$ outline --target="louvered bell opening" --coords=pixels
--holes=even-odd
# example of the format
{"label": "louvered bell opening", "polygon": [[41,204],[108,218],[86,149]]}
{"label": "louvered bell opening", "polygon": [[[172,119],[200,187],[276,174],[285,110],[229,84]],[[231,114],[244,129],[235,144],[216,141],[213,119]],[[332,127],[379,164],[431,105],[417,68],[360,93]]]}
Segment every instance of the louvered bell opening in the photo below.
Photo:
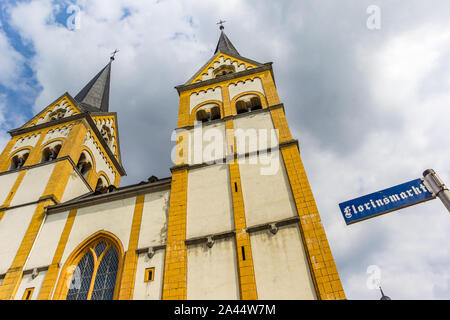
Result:
{"label": "louvered bell opening", "polygon": [[211,116],[211,120],[216,120],[221,118],[220,112],[220,108],[217,106],[210,109]]}
{"label": "louvered bell opening", "polygon": [[239,114],[244,113],[248,111],[248,109],[247,105],[245,101],[237,101],[236,104],[236,108],[237,114]]}
{"label": "louvered bell opening", "polygon": [[254,110],[262,109],[262,106],[261,101],[259,97],[252,97],[250,100],[251,108],[252,112]]}
{"label": "louvered bell opening", "polygon": [[200,121],[205,122],[209,120],[209,113],[204,110],[199,110],[196,114],[197,120]]}

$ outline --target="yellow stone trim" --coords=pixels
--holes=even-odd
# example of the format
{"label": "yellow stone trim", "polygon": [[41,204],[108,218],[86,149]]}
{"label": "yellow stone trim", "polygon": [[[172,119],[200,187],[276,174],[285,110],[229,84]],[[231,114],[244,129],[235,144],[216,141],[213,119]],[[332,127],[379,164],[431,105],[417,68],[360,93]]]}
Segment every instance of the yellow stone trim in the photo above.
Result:
{"label": "yellow stone trim", "polygon": [[152,268],[146,268],[145,271],[144,278],[144,282],[149,282],[154,281],[155,267],[150,267]]}
{"label": "yellow stone trim", "polygon": [[8,143],[5,147],[3,151],[0,155],[0,172],[6,171],[9,167],[10,161],[10,157],[9,155],[12,149],[20,138],[21,137],[13,137]]}
{"label": "yellow stone trim", "polygon": [[[319,299],[345,299],[345,295],[331,251],[309,183],[300,155],[297,145],[288,145],[280,148],[287,174],[298,213],[300,217],[300,221],[299,225],[305,250],[307,255],[313,281],[315,285],[316,292]],[[279,132],[279,142],[282,143],[292,140],[292,136],[288,126],[284,112],[282,108],[279,108],[270,110],[274,127]],[[269,105],[275,105],[280,103],[274,81],[270,73],[266,73],[263,79],[264,88]]]}
{"label": "yellow stone trim", "polygon": [[2,208],[9,207],[9,206],[17,191],[27,172],[27,170],[21,170],[19,173],[19,174],[7,197],[1,206]]}
{"label": "yellow stone trim", "polygon": [[40,112],[24,125],[24,127],[30,127],[36,124],[39,119],[46,116],[49,112],[53,112],[55,107],[65,100],[70,107],[70,109],[72,109],[75,111],[71,114],[73,115],[81,113],[81,112],[71,101],[68,97],[66,93],[63,96],[50,106],[47,107]]}
{"label": "yellow stone trim", "polygon": [[223,83],[222,86],[222,97],[223,101],[224,115],[225,117],[235,115],[236,113],[232,105],[231,104],[229,92],[228,85],[227,83]]}
{"label": "yellow stone trim", "polygon": [[253,68],[257,67],[257,65],[248,63],[248,62],[241,60],[231,56],[224,53],[221,53],[211,62],[204,68],[199,71],[199,75],[192,81],[191,80],[190,84],[196,83],[198,80],[202,80],[202,77],[205,73],[208,74],[208,69],[213,68],[215,63],[218,62],[220,63],[220,57],[224,57],[223,58],[225,62],[227,59],[230,59],[232,65],[234,61],[238,62],[238,65],[244,64],[246,71],[248,67],[253,67]]}
{"label": "yellow stone trim", "polygon": [[136,271],[137,265],[138,256],[136,253],[137,248],[140,234],[145,194],[136,196],[136,201],[131,229],[129,243],[127,252],[125,253],[125,257],[122,277],[121,282],[121,287],[119,295],[119,300],[132,300],[134,291]]}
{"label": "yellow stone trim", "polygon": [[291,146],[281,147],[281,151],[292,190],[295,202],[300,219],[300,229],[310,265],[311,272],[316,288],[317,294],[319,299],[345,299],[345,295],[343,289],[339,276],[320,217],[300,156],[299,152],[296,145],[289,145]]}
{"label": "yellow stone trim", "polygon": [[280,101],[272,75],[270,71],[265,71],[262,75],[261,79],[263,84],[263,86],[265,93],[269,106],[280,104]]}
{"label": "yellow stone trim", "polygon": [[[239,166],[237,159],[234,159],[233,163],[229,163],[230,184],[230,188],[232,195],[232,199],[234,219],[236,234],[236,249],[238,261],[238,269],[240,294],[241,300],[254,300],[258,299],[251,245],[249,234],[245,231],[246,227],[246,223],[244,201],[243,197]],[[230,148],[233,147],[233,154],[235,151],[235,141],[233,120],[227,120],[225,124],[226,126],[227,143],[229,152],[231,152]],[[245,261],[242,252],[243,249],[245,253]]]}
{"label": "yellow stone trim", "polygon": [[38,232],[45,215],[45,207],[54,204],[52,200],[47,200],[38,204],[24,237],[13,261],[11,266],[6,274],[2,284],[0,287],[0,300],[13,300],[22,278],[22,271]]}
{"label": "yellow stone trim", "polygon": [[188,156],[189,158],[189,131],[185,130],[177,132],[177,136],[175,152],[175,163],[173,164],[178,165],[187,164],[189,161]]}
{"label": "yellow stone trim", "polygon": [[93,288],[95,281],[96,272],[103,256],[111,246],[116,249],[119,258],[117,275],[113,299],[117,299],[120,291],[120,281],[123,268],[123,258],[124,252],[122,244],[119,238],[113,234],[106,231],[102,230],[92,235],[81,243],[71,254],[68,258],[62,269],[54,295],[52,300],[65,300],[69,290],[68,283],[69,283],[77,265],[87,252],[93,250],[97,244],[103,241],[107,243],[107,247],[103,252],[100,257],[97,258],[95,252],[93,252],[94,264],[94,271],[93,273],[88,296],[88,301],[91,297]]}
{"label": "yellow stone trim", "polygon": [[178,122],[177,127],[179,128],[184,127],[189,125],[190,121],[190,99],[191,91],[185,91],[180,93],[180,96]]}
{"label": "yellow stone trim", "polygon": [[92,116],[92,120],[93,119],[95,124],[97,125],[96,121],[99,120],[112,120],[112,125],[111,125],[114,132],[113,133],[115,150],[114,154],[116,158],[120,161],[118,152],[119,148],[117,143],[118,139],[117,140],[118,135],[116,127],[116,121],[115,116],[111,115],[109,116]]}
{"label": "yellow stone trim", "polygon": [[[236,235],[236,246],[238,261],[238,268],[240,291],[240,296],[242,300],[256,300],[258,299],[254,268],[252,256],[252,252],[249,234],[245,231],[246,227],[245,209],[240,176],[239,165],[236,158],[234,162],[229,164],[230,180],[230,184],[232,195],[233,206]],[[242,250],[244,250],[245,261],[243,255]],[[237,187],[237,193],[235,187]]]}
{"label": "yellow stone trim", "polygon": [[61,262],[62,257],[76,216],[77,210],[75,209],[69,212],[68,216],[57,247],[51,264],[47,272],[43,283],[39,293],[38,300],[50,300],[55,286],[60,269],[59,265]]}
{"label": "yellow stone trim", "polygon": [[279,143],[287,142],[292,140],[292,136],[288,126],[284,112],[282,108],[277,108],[275,109],[271,109],[270,112],[274,126],[274,127],[277,131],[278,135],[278,139]]}
{"label": "yellow stone trim", "polygon": [[173,172],[172,177],[168,223],[167,239],[163,279],[162,300],[185,300],[187,296],[187,249],[185,244],[186,236],[186,220],[187,198],[187,188],[188,170],[180,170]]}

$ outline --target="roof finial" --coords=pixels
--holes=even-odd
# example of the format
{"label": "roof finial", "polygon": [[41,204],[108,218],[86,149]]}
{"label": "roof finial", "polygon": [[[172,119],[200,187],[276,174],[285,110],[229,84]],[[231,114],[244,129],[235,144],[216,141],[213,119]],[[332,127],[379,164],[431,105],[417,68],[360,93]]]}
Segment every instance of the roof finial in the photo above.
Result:
{"label": "roof finial", "polygon": [[217,24],[218,25],[220,25],[219,29],[221,30],[225,29],[224,28],[223,24],[227,21],[220,20]]}
{"label": "roof finial", "polygon": [[391,300],[391,299],[390,297],[385,295],[380,285],[379,288],[381,292],[382,297],[381,298],[380,300]]}
{"label": "roof finial", "polygon": [[112,61],[116,59],[114,58],[116,53],[120,51],[121,50],[115,49],[115,51],[111,53],[110,61],[111,60]]}

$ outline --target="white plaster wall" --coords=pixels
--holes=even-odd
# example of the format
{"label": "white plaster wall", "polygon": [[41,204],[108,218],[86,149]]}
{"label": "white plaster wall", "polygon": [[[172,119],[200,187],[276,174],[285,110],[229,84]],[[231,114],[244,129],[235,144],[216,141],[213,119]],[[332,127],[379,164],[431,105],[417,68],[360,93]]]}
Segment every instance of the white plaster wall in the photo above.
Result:
{"label": "white plaster wall", "polygon": [[240,298],[239,294],[239,290],[237,266],[237,261],[235,249],[235,243],[233,239],[217,240],[212,248],[208,248],[205,244],[189,246],[187,252],[187,300],[235,300]]}
{"label": "white plaster wall", "polygon": [[26,289],[34,287],[34,289],[30,300],[37,300],[40,291],[47,272],[48,271],[41,271],[36,278],[32,279],[31,274],[31,273],[24,275],[19,286],[15,296],[14,300],[21,300],[23,296]]}
{"label": "white plaster wall", "polygon": [[250,113],[246,113],[246,116],[234,119],[234,124],[237,148],[236,152],[239,154],[244,154],[249,152],[253,152],[257,150],[265,150],[270,147],[273,148],[278,145],[278,136],[274,128],[271,116],[269,112]]}
{"label": "white plaster wall", "polygon": [[68,216],[69,211],[47,215],[40,230],[33,246],[28,259],[25,265],[25,269],[31,269],[39,267],[46,266],[51,264]]}
{"label": "white plaster wall", "polygon": [[19,172],[16,172],[18,171],[3,175],[0,176],[0,204],[3,204],[12,188],[19,174]]}
{"label": "white plaster wall", "polygon": [[263,87],[262,82],[260,78],[257,77],[253,79],[249,79],[244,82],[245,81],[240,81],[235,84],[230,84],[228,88],[229,88],[230,100],[231,100],[238,95],[245,92],[251,91],[255,91],[259,92],[265,96],[265,93]]}
{"label": "white plaster wall", "polygon": [[63,195],[61,201],[62,202],[68,201],[79,196],[88,192],[89,192],[89,190],[87,186],[83,180],[78,174],[75,170],[73,170],[70,176]]}
{"label": "white plaster wall", "polygon": [[10,153],[10,154],[23,147],[34,147],[39,139],[40,135],[40,134],[31,134],[27,136],[18,140],[12,149]]}
{"label": "white plaster wall", "polygon": [[132,197],[126,199],[109,202],[78,209],[61,261],[63,266],[68,257],[79,244],[98,231],[103,230],[110,232],[120,239],[123,246],[124,251],[128,250],[128,246],[136,198]]}
{"label": "white plaster wall", "polygon": [[[145,253],[138,256],[138,260],[137,265],[135,282],[133,300],[161,300],[163,280],[164,264],[165,250],[158,250],[150,260]],[[154,280],[150,282],[144,282],[145,273],[145,269],[155,267],[154,276]]]}
{"label": "white plaster wall", "polygon": [[198,92],[192,93],[190,97],[190,113],[197,106],[202,103],[211,100],[217,100],[222,102],[223,101],[221,88],[219,87],[215,87],[217,88],[210,88],[206,90],[202,90]]}
{"label": "white plaster wall", "polygon": [[169,197],[170,191],[168,190],[146,194],[144,199],[144,203],[141,224],[141,228],[139,236],[138,248],[143,248],[153,246],[161,245],[166,243],[167,226],[167,222],[169,206]]}
{"label": "white plaster wall", "polygon": [[193,169],[188,171],[187,202],[187,206],[186,235],[187,239],[196,237],[234,230],[234,222],[231,193],[229,180],[228,165],[224,164]]}
{"label": "white plaster wall", "polygon": [[54,169],[55,163],[49,164],[33,168],[28,170],[23,179],[20,185],[11,202],[10,206],[14,206],[35,201],[37,201],[42,195],[48,183],[48,181]]}
{"label": "white plaster wall", "polygon": [[219,122],[217,123],[208,124],[196,127],[193,129],[189,130],[188,137],[189,141],[188,164],[200,164],[206,162],[210,162],[223,159],[226,155],[226,147],[225,122]]}
{"label": "white plaster wall", "polygon": [[36,204],[31,205],[9,210],[6,211],[0,223],[0,274],[6,273],[7,270],[10,266],[17,252],[37,206]]}
{"label": "white plaster wall", "polygon": [[108,177],[109,180],[113,185],[115,180],[115,175],[113,170],[110,164],[109,164],[105,155],[101,150],[101,149],[96,142],[89,132],[88,132],[85,140],[83,145],[87,147],[92,153],[95,159],[95,168],[97,173],[100,171],[104,171]]}
{"label": "white plaster wall", "polygon": [[257,290],[259,299],[264,300],[308,300],[317,299],[300,233],[297,225],[292,225],[279,228],[278,232],[274,236],[268,231],[261,231],[256,233],[252,233],[250,237]]}
{"label": "white plaster wall", "polygon": [[[297,215],[296,209],[289,182],[282,160],[281,154],[278,150],[267,154],[267,160],[262,157],[252,156],[243,160],[239,165],[240,169],[241,180],[247,226],[252,226],[288,218]],[[269,164],[261,164],[263,159]]]}
{"label": "white plaster wall", "polygon": [[45,137],[42,143],[42,145],[45,145],[48,141],[59,138],[63,138],[63,139],[67,138],[73,126],[71,125],[66,127],[66,126],[52,130],[49,131]]}

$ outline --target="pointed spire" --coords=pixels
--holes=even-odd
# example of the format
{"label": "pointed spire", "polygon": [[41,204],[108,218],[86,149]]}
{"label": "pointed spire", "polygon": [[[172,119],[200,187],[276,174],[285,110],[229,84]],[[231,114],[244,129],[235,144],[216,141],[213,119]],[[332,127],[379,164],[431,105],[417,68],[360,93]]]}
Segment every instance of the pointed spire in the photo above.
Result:
{"label": "pointed spire", "polygon": [[240,56],[240,55],[236,49],[226,35],[223,30],[224,30],[223,23],[226,21],[221,21],[217,24],[220,24],[221,35],[220,36],[216,49],[214,53],[215,54],[220,51],[220,52],[227,53],[231,53],[231,54],[236,56]]}
{"label": "pointed spire", "polygon": [[114,59],[112,55],[109,62],[88,84],[75,96],[75,100],[82,104],[80,105],[89,111],[96,112],[109,112],[109,96],[110,86],[111,64]]}

